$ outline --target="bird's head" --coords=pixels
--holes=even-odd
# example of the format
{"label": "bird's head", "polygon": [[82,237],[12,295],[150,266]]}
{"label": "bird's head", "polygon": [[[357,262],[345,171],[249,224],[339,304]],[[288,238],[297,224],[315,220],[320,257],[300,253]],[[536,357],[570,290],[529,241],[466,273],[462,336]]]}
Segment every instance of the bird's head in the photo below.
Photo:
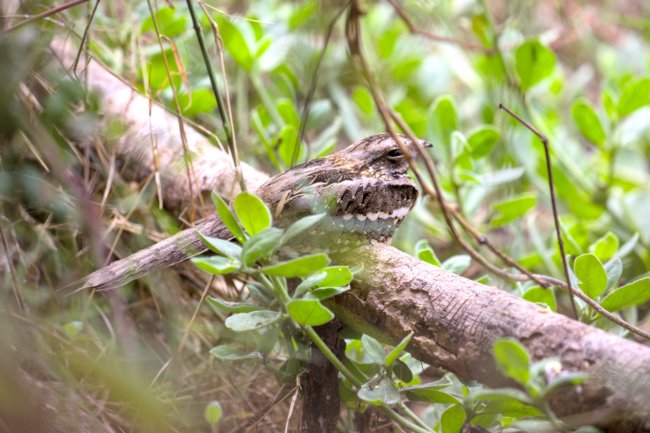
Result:
{"label": "bird's head", "polygon": [[[391,134],[387,133],[382,133],[359,140],[337,154],[344,154],[346,158],[358,161],[362,167],[376,173],[382,173],[397,178],[405,175],[409,167],[407,157]],[[411,139],[403,135],[398,135],[405,147],[411,158],[415,158],[417,154],[416,145]],[[421,139],[419,144],[423,147],[432,147],[431,143]]]}

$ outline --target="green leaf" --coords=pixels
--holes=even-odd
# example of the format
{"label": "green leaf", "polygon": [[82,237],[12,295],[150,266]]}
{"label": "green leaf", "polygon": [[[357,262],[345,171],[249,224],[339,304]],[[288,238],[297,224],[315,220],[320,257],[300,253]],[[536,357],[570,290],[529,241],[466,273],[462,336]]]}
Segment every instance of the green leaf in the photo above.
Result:
{"label": "green leaf", "polygon": [[285,124],[293,126],[297,131],[300,126],[300,119],[296,110],[291,100],[287,98],[280,98],[276,103],[276,107],[281,116],[284,120]]}
{"label": "green leaf", "polygon": [[367,116],[372,115],[375,111],[375,107],[373,98],[369,91],[364,87],[356,86],[352,93],[352,98],[361,112]]}
{"label": "green leaf", "polygon": [[236,220],[235,217],[225,202],[217,193],[213,191],[211,195],[212,200],[215,206],[215,208],[221,220],[235,238],[242,244],[245,242],[245,236],[239,224]]}
{"label": "green leaf", "polygon": [[484,125],[472,131],[467,140],[472,158],[479,159],[486,157],[490,154],[500,138],[499,130],[490,125]]}
{"label": "green leaf", "polygon": [[413,379],[413,373],[410,369],[408,365],[400,359],[396,359],[389,368],[393,375],[397,377],[401,381],[407,383],[411,382]]}
{"label": "green leaf", "polygon": [[203,242],[209,249],[217,254],[233,258],[239,258],[241,255],[242,247],[226,240],[214,237],[207,236],[202,234],[201,232],[197,231],[197,234]]}
{"label": "green leaf", "polygon": [[623,270],[622,261],[617,257],[616,257],[605,264],[605,269],[607,273],[607,290],[615,286],[620,278]]}
{"label": "green leaf", "polygon": [[[167,49],[162,52],[158,52],[150,56],[147,62],[140,71],[140,75],[142,78],[146,75],[152,92],[157,92],[169,87],[173,83],[176,88],[181,82],[180,71],[172,49]],[[165,64],[165,60],[169,68],[169,74],[172,80],[170,84]]]}
{"label": "green leaf", "polygon": [[[279,134],[279,139],[278,152],[282,161],[286,167],[290,167],[293,162],[294,154],[297,155],[297,160],[300,160],[302,153],[301,144],[298,139],[298,130],[292,125],[285,125],[281,130]],[[300,148],[296,150],[296,145]]]}
{"label": "green leaf", "polygon": [[581,133],[587,140],[601,148],[604,148],[606,140],[606,133],[602,124],[595,110],[586,99],[583,98],[576,101],[572,106],[572,116]]}
{"label": "green leaf", "polygon": [[321,269],[316,273],[303,280],[295,289],[294,296],[298,297],[307,290],[313,287],[347,286],[352,281],[353,277],[352,273],[347,266],[334,266]]}
{"label": "green leaf", "polygon": [[645,277],[619,288],[607,295],[601,304],[601,306],[611,312],[617,311],[624,308],[631,306],[643,304],[650,299],[650,277]]}
{"label": "green leaf", "polygon": [[520,79],[522,90],[526,91],[533,87],[544,79],[551,75],[554,69],[556,61],[555,54],[548,48],[536,40],[529,40],[520,45],[515,52],[515,68]]}
{"label": "green leaf", "polygon": [[471,262],[470,256],[466,255],[457,255],[449,258],[442,263],[441,267],[446,270],[452,272],[456,274],[460,274],[466,270],[469,266]]}
{"label": "green leaf", "polygon": [[426,240],[422,239],[415,244],[415,254],[417,258],[435,266],[440,267],[440,262],[435,253]]}
{"label": "green leaf", "polygon": [[251,265],[260,259],[271,255],[280,244],[280,240],[284,232],[280,229],[273,227],[271,227],[249,238],[243,246],[241,257],[242,262],[247,265]]}
{"label": "green leaf", "polygon": [[597,256],[591,253],[586,253],[577,257],[574,264],[574,271],[577,277],[580,281],[578,285],[590,298],[595,299],[599,297],[604,291],[607,285],[607,274],[605,269]]}
{"label": "green leaf", "polygon": [[201,257],[196,257],[191,259],[191,262],[200,269],[210,273],[218,275],[227,274],[239,269],[241,265],[238,260],[230,257],[216,256],[203,256]]}
{"label": "green leaf", "polygon": [[260,360],[260,354],[255,352],[251,353],[240,351],[242,350],[228,344],[217,346],[211,349],[209,353],[213,356],[222,361],[237,361],[249,359],[253,359]]}
{"label": "green leaf", "polygon": [[496,341],[494,348],[494,357],[500,371],[506,376],[511,378],[520,383],[525,385],[530,382],[530,356],[526,348],[517,341],[512,339],[501,339]]}
{"label": "green leaf", "polygon": [[218,310],[230,313],[241,313],[245,312],[258,311],[263,309],[261,307],[246,303],[225,301],[211,296],[207,298],[207,302]]}
{"label": "green leaf", "polygon": [[[166,6],[162,7],[154,14],[159,33],[163,35],[172,38],[181,34],[187,29],[187,18],[184,16],[175,16],[176,9]],[[148,16],[143,22],[141,26],[141,32],[143,33],[149,31],[154,32],[155,29],[152,17]]]}
{"label": "green leaf", "polygon": [[445,144],[449,145],[452,132],[458,129],[458,120],[456,104],[452,96],[450,95],[442,95],[435,100],[430,110],[428,124],[432,131],[431,135],[436,135],[440,137]]}
{"label": "green leaf", "polygon": [[549,307],[551,311],[556,311],[557,306],[556,302],[556,298],[554,292],[550,287],[546,289],[538,286],[536,286],[527,290],[522,297],[526,300],[530,302],[543,304]]}
{"label": "green leaf", "polygon": [[74,338],[82,332],[84,328],[84,326],[83,322],[79,321],[71,321],[67,323],[63,326],[63,330],[66,335],[70,338]]}
{"label": "green leaf", "polygon": [[357,392],[359,399],[375,404],[383,403],[388,405],[397,404],[400,400],[399,392],[394,382],[386,377],[382,377],[378,383],[373,382],[372,380],[363,384]]}
{"label": "green leaf", "polygon": [[263,273],[270,276],[295,277],[303,277],[327,266],[330,262],[329,256],[325,253],[318,253],[316,254],[308,255],[270,266],[265,267],[261,269]]}
{"label": "green leaf", "polygon": [[451,135],[451,149],[454,162],[454,167],[456,172],[462,172],[471,173],[473,169],[473,162],[470,156],[469,150],[469,146],[466,139],[462,133],[458,131],[454,131]]}
{"label": "green leaf", "polygon": [[281,243],[284,245],[290,240],[310,229],[317,224],[324,218],[326,217],[327,213],[321,213],[312,215],[299,219],[286,229],[284,236],[282,238]]}
{"label": "green leaf", "polygon": [[615,95],[611,89],[604,89],[601,97],[602,105],[606,113],[610,120],[615,121],[617,120],[617,104],[615,100]]}
{"label": "green leaf", "polygon": [[401,356],[406,347],[409,344],[414,334],[412,330],[407,336],[405,336],[403,340],[385,357],[384,362],[384,366],[390,367],[395,360],[396,360]]}
{"label": "green leaf", "polygon": [[442,391],[440,391],[448,385],[423,384],[425,385],[418,385],[411,387],[405,388],[404,391],[407,397],[412,401],[420,401],[432,403],[451,404],[459,404],[462,402],[450,394]]}
{"label": "green leaf", "polygon": [[295,299],[288,302],[286,306],[288,313],[294,321],[301,325],[320,326],[330,321],[334,318],[334,314],[317,300],[307,299]]}
{"label": "green leaf", "polygon": [[205,89],[192,90],[191,94],[183,93],[179,93],[177,96],[182,113],[188,117],[203,113],[208,113],[215,109],[217,105],[214,95],[211,90]]}
{"label": "green leaf", "polygon": [[213,425],[219,422],[222,416],[223,412],[221,405],[218,401],[210,401],[206,406],[204,412],[204,418],[208,424]]}
{"label": "green leaf", "polygon": [[589,250],[597,256],[603,262],[607,261],[614,256],[619,247],[619,240],[617,236],[610,231],[606,233],[603,237],[599,238],[594,245],[591,246]]}
{"label": "green leaf", "polygon": [[313,290],[306,294],[304,298],[307,299],[316,299],[322,301],[348,291],[350,289],[349,285],[344,287],[324,287]]}
{"label": "green leaf", "polygon": [[374,364],[383,365],[385,357],[385,352],[383,347],[379,341],[368,335],[364,334],[361,338],[361,342],[366,352]]}
{"label": "green leaf", "polygon": [[251,71],[255,59],[249,46],[245,38],[239,28],[232,22],[224,18],[219,17],[217,20],[222,40],[226,49],[237,63],[247,71]]}
{"label": "green leaf", "polygon": [[650,77],[644,77],[636,80],[632,80],[625,85],[618,103],[617,108],[618,116],[622,118],[647,105],[650,104]]}
{"label": "green leaf", "polygon": [[441,415],[440,421],[441,429],[442,433],[459,433],[461,430],[467,418],[466,412],[462,405],[452,405]]}
{"label": "green leaf", "polygon": [[498,214],[491,220],[491,227],[494,228],[500,227],[509,223],[521,217],[536,206],[537,200],[536,195],[529,193],[524,193],[493,204],[490,208]]}
{"label": "green leaf", "polygon": [[282,316],[279,312],[267,310],[260,310],[258,311],[239,313],[235,314],[227,318],[225,322],[226,327],[237,332],[242,332],[255,330],[263,328],[272,324],[279,320]]}
{"label": "green leaf", "polygon": [[257,234],[271,227],[272,223],[272,219],[270,211],[262,200],[253,194],[246,192],[239,193],[234,201],[234,209],[237,217],[246,231],[252,236]]}
{"label": "green leaf", "polygon": [[517,401],[526,404],[532,404],[533,402],[531,398],[527,394],[520,390],[511,388],[491,389],[480,388],[477,390],[473,390],[468,397],[476,401]]}

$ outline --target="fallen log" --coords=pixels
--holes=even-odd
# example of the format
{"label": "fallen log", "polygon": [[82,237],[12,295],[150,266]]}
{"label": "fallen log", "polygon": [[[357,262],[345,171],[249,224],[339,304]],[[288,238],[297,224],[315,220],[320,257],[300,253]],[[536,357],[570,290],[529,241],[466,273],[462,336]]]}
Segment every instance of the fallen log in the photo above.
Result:
{"label": "fallen log", "polygon": [[[610,432],[650,432],[650,348],[548,311],[494,287],[483,285],[427,264],[389,246],[370,246],[354,260],[365,269],[354,279],[353,290],[337,299],[337,315],[346,324],[359,328],[359,323],[370,324],[377,334],[396,342],[412,330],[415,334],[409,349],[418,359],[453,372],[463,379],[476,380],[493,387],[510,384],[498,371],[491,355],[494,340],[505,337],[515,338],[526,346],[535,360],[551,357],[559,357],[563,371],[584,372],[591,376],[582,387],[564,388],[552,396],[553,408],[566,419],[582,423],[593,423]],[[167,208],[179,211],[188,203],[190,187],[175,161],[183,160],[176,118],[154,103],[148,116],[149,102],[92,60],[86,67],[88,86],[104,96],[104,109],[107,115],[123,119],[128,126],[117,147],[117,157],[134,164],[133,177],[139,180],[154,173],[151,140],[156,141],[161,157],[160,167],[172,167],[164,177],[163,193]],[[192,151],[197,183],[193,192],[213,190],[228,195],[235,191],[235,172],[228,156],[210,144],[189,126],[185,129]],[[167,265],[185,257],[187,245],[198,246],[193,227],[180,233],[166,243]],[[137,253],[140,260],[135,277],[160,264],[161,257],[147,249]],[[243,164],[242,171],[249,185],[256,186],[263,182],[265,175]],[[94,280],[91,285],[115,284],[120,276],[109,272],[104,280]],[[221,227],[215,216],[203,223],[210,227]],[[64,46],[54,44],[54,49],[65,61]]]}

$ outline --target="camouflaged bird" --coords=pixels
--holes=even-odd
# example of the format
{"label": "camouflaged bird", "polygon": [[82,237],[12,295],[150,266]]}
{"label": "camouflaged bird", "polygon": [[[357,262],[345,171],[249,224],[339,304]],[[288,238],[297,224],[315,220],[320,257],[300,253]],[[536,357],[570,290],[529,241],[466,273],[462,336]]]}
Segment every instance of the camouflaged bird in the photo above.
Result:
{"label": "camouflaged bird", "polygon": [[[308,161],[273,177],[259,187],[256,193],[270,208],[277,226],[284,228],[302,217],[322,212],[327,215],[306,234],[293,241],[291,247],[300,252],[316,249],[335,251],[366,243],[388,242],[402,221],[413,207],[419,192],[407,173],[409,167],[405,154],[391,135],[385,133],[364,138],[345,148],[328,156]],[[82,288],[106,288],[117,287],[157,269],[170,266],[207,250],[196,232],[231,240],[231,234],[218,219],[212,219],[207,223],[182,231],[175,236],[113,263],[87,277],[84,281]],[[399,136],[412,158],[416,155],[415,144],[407,137]],[[431,147],[431,143],[420,141],[422,147]]]}
{"label": "camouflaged bird", "polygon": [[[311,247],[319,247],[325,250],[335,250],[344,245],[389,241],[397,228],[416,202],[418,191],[407,173],[409,166],[405,156],[399,146],[390,134],[378,134],[358,141],[346,148],[323,158],[315,159],[294,167],[270,179],[255,192],[270,207],[278,226],[285,227],[304,216],[324,212],[328,216],[300,241],[306,241]],[[408,152],[415,157],[416,150],[411,140],[404,136],[400,136]],[[421,141],[422,146],[430,147],[429,142]]]}

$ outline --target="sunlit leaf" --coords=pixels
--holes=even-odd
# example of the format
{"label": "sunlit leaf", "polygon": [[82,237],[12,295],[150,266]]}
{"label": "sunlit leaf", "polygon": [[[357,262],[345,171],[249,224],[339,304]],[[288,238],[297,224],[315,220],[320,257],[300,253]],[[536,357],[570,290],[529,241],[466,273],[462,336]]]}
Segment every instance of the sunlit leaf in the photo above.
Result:
{"label": "sunlit leaf", "polygon": [[234,201],[234,209],[239,220],[246,231],[251,235],[257,234],[270,227],[272,223],[272,219],[270,211],[261,199],[251,193],[245,192],[238,194]]}
{"label": "sunlit leaf", "polygon": [[222,416],[223,412],[221,405],[218,401],[210,401],[206,406],[204,410],[204,418],[208,424],[213,425],[219,422]]}
{"label": "sunlit leaf", "polygon": [[422,239],[416,243],[415,248],[415,254],[419,259],[424,261],[435,266],[440,267],[440,262],[435,253],[426,240]]}
{"label": "sunlit leaf", "polygon": [[515,52],[515,67],[521,83],[522,90],[526,91],[533,87],[544,79],[550,76],[554,69],[556,61],[555,54],[548,48],[536,40],[529,40],[520,45]]}
{"label": "sunlit leaf", "polygon": [[239,258],[241,254],[242,247],[234,243],[219,238],[207,236],[203,235],[201,232],[197,231],[197,234],[201,239],[206,246],[212,251],[218,254],[234,258]]}
{"label": "sunlit leaf", "polygon": [[491,220],[491,226],[494,228],[503,226],[521,217],[535,207],[537,202],[537,197],[533,194],[527,193],[523,193],[493,204],[490,208],[498,214]]}
{"label": "sunlit leaf", "polygon": [[631,306],[640,305],[650,300],[650,277],[645,277],[617,289],[606,296],[602,301],[601,306],[609,311],[616,311]]}
{"label": "sunlit leaf", "polygon": [[202,256],[192,258],[191,261],[197,267],[209,273],[218,275],[230,273],[240,268],[240,262],[236,259],[231,257],[215,256]]}
{"label": "sunlit leaf", "polygon": [[466,412],[462,405],[451,405],[442,415],[440,421],[441,429],[442,433],[459,433],[465,422],[467,418]]}
{"label": "sunlit leaf", "polygon": [[492,152],[500,137],[499,130],[490,125],[484,125],[472,131],[467,139],[472,158],[477,159],[483,158],[487,156]]}
{"label": "sunlit leaf", "polygon": [[256,330],[270,325],[276,322],[281,317],[279,312],[266,310],[260,310],[251,312],[237,313],[227,318],[225,322],[226,327],[237,332],[242,332]]}
{"label": "sunlit leaf", "polygon": [[494,356],[500,371],[506,376],[511,378],[522,384],[528,384],[530,381],[530,356],[526,348],[517,341],[512,339],[501,339],[496,341],[494,348]]}
{"label": "sunlit leaf", "polygon": [[258,233],[247,240],[242,249],[241,259],[244,264],[249,265],[253,264],[258,260],[267,257],[272,254],[279,245],[284,232],[282,230],[275,227],[271,227]]}
{"label": "sunlit leaf", "polygon": [[320,326],[328,322],[334,318],[334,314],[317,300],[313,299],[293,299],[286,304],[287,311],[293,320],[302,325]]}
{"label": "sunlit leaf", "polygon": [[585,294],[594,299],[598,298],[606,288],[607,284],[607,274],[604,267],[596,255],[588,252],[577,257],[574,264],[574,269],[576,276],[580,281],[578,284]]}
{"label": "sunlit leaf", "polygon": [[221,220],[235,238],[242,244],[244,243],[245,239],[245,235],[234,216],[230,209],[225,202],[219,195],[212,191],[211,197],[216,209],[219,216]]}
{"label": "sunlit leaf", "polygon": [[617,108],[618,116],[622,117],[626,116],[643,107],[650,104],[650,77],[645,77],[630,81],[625,86],[618,102]]}
{"label": "sunlit leaf", "polygon": [[404,351],[406,347],[410,342],[415,332],[411,331],[408,335],[405,336],[402,340],[386,357],[383,363],[388,367],[400,357]]}
{"label": "sunlit leaf", "polygon": [[572,106],[572,113],[574,121],[578,127],[583,136],[588,140],[599,147],[603,149],[606,139],[606,134],[603,126],[595,110],[587,100],[583,99],[578,99]]}
{"label": "sunlit leaf", "polygon": [[315,254],[304,256],[284,262],[265,267],[260,270],[265,274],[271,276],[296,277],[303,277],[327,266],[330,262],[328,255],[324,253]]}
{"label": "sunlit leaf", "polygon": [[551,311],[556,311],[556,300],[554,291],[550,288],[543,288],[538,286],[534,286],[527,290],[522,297],[526,300],[530,302],[539,303],[543,304],[549,307]]}

